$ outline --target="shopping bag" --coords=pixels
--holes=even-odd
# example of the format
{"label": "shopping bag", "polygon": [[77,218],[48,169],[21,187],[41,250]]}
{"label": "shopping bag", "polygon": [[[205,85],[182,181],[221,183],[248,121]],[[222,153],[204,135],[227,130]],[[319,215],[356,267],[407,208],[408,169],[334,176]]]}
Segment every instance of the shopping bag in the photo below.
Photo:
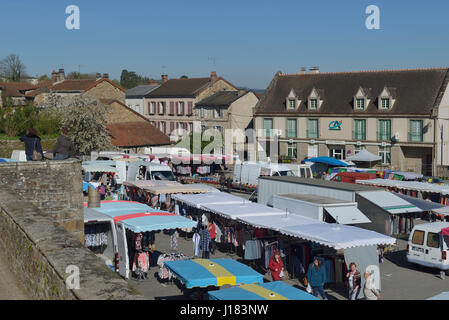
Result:
{"label": "shopping bag", "polygon": [[312,294],[312,289],[310,285],[311,284],[308,284],[306,290],[309,294]]}

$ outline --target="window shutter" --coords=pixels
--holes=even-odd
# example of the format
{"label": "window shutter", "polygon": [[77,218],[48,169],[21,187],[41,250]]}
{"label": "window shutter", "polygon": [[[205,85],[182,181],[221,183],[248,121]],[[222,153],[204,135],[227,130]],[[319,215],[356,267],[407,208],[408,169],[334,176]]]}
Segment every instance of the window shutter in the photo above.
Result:
{"label": "window shutter", "polygon": [[170,122],[170,132],[174,131],[174,122]]}
{"label": "window shutter", "polygon": [[170,102],[170,113],[172,116],[175,112],[174,102],[172,102],[174,101]]}
{"label": "window shutter", "polygon": [[190,100],[188,103],[188,115],[192,115],[193,111],[192,113],[193,105],[193,104]]}

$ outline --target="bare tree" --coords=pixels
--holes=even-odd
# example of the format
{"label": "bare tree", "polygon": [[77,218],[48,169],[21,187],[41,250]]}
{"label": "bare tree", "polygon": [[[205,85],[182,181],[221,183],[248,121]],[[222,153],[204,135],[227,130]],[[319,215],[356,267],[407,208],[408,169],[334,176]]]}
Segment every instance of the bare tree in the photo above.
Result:
{"label": "bare tree", "polygon": [[19,56],[14,54],[10,54],[0,62],[0,71],[3,76],[11,81],[17,82],[20,81],[21,77],[25,75],[25,71],[26,67],[25,66],[21,61]]}

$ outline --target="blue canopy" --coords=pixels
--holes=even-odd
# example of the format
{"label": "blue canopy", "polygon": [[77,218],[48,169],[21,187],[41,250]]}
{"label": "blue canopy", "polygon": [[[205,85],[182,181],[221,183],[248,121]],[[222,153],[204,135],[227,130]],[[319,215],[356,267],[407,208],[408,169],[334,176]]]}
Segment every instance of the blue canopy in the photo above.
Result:
{"label": "blue canopy", "polygon": [[443,292],[435,296],[429,298],[426,300],[449,300],[449,291],[445,292]]}
{"label": "blue canopy", "polygon": [[221,286],[227,284],[233,285],[244,284],[263,283],[263,275],[249,267],[232,259],[195,259],[191,260],[169,261],[164,263],[164,266],[173,272],[182,283],[188,288],[215,286]]}
{"label": "blue canopy", "polygon": [[304,291],[288,285],[281,281],[275,281],[254,285],[246,285],[236,286],[228,289],[213,291],[209,291],[208,293],[211,300],[319,300],[318,298]]}
{"label": "blue canopy", "polygon": [[334,158],[323,156],[324,157],[319,157],[307,159],[305,159],[301,162],[303,163],[308,162],[321,163],[334,166],[340,166],[347,167],[348,165],[349,164],[345,162]]}
{"label": "blue canopy", "polygon": [[0,162],[18,162],[18,161],[13,159],[7,158],[0,158]]}
{"label": "blue canopy", "polygon": [[[122,221],[126,227],[136,233],[141,232],[161,230],[166,230],[182,228],[192,228],[197,226],[197,222],[171,213],[153,208],[145,204],[131,201],[113,200],[108,201],[101,201],[101,208],[90,208],[90,209],[114,218],[114,221]],[[83,205],[87,208],[87,202]]]}
{"label": "blue canopy", "polygon": [[83,191],[86,192],[88,191],[88,187],[92,187],[95,191],[96,189],[96,187],[90,183],[85,181],[83,181]]}

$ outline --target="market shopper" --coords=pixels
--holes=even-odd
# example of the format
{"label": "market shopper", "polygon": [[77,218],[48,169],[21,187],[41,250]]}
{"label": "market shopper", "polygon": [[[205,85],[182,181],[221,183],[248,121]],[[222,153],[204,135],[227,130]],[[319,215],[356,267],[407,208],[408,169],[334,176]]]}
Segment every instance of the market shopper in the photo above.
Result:
{"label": "market shopper", "polygon": [[271,259],[269,263],[269,267],[273,281],[280,281],[282,276],[284,266],[279,251],[275,251],[274,254],[273,258]]}
{"label": "market shopper", "polygon": [[52,147],[51,153],[53,153],[53,160],[64,160],[71,157],[75,155],[75,149],[72,141],[68,135],[68,131],[65,127],[61,129],[61,134],[57,139],[56,143],[53,148]]}
{"label": "market shopper", "polygon": [[216,240],[216,230],[215,225],[213,219],[212,219],[208,221],[208,225],[207,228],[209,232],[210,236],[210,253],[213,254],[214,254],[216,247],[215,238]]}
{"label": "market shopper", "polygon": [[200,232],[200,237],[202,254],[202,258],[207,259],[209,259],[210,255],[209,248],[210,242],[211,240],[209,231],[203,226]]}
{"label": "market shopper", "polygon": [[364,290],[363,292],[366,300],[377,300],[381,298],[380,294],[376,288],[374,280],[369,272],[365,272],[364,274],[365,282],[364,286]]}
{"label": "market shopper", "polygon": [[313,292],[313,296],[317,297],[319,293],[323,299],[327,299],[323,287],[326,280],[326,272],[321,260],[317,257],[315,257],[312,262],[309,266],[307,274],[307,280],[311,287]]}
{"label": "market shopper", "polygon": [[103,182],[102,182],[100,186],[98,188],[98,192],[100,195],[100,200],[105,200],[106,192],[106,188]]}
{"label": "market shopper", "polygon": [[347,282],[348,280],[349,294],[349,299],[352,300],[357,300],[358,296],[360,292],[361,280],[361,275],[357,268],[356,264],[352,261],[349,266],[350,271],[346,274]]}
{"label": "market shopper", "polygon": [[25,145],[26,160],[29,161],[39,161],[44,159],[44,156],[41,143],[41,139],[36,129],[32,128],[29,128],[26,134],[21,137],[20,139]]}

